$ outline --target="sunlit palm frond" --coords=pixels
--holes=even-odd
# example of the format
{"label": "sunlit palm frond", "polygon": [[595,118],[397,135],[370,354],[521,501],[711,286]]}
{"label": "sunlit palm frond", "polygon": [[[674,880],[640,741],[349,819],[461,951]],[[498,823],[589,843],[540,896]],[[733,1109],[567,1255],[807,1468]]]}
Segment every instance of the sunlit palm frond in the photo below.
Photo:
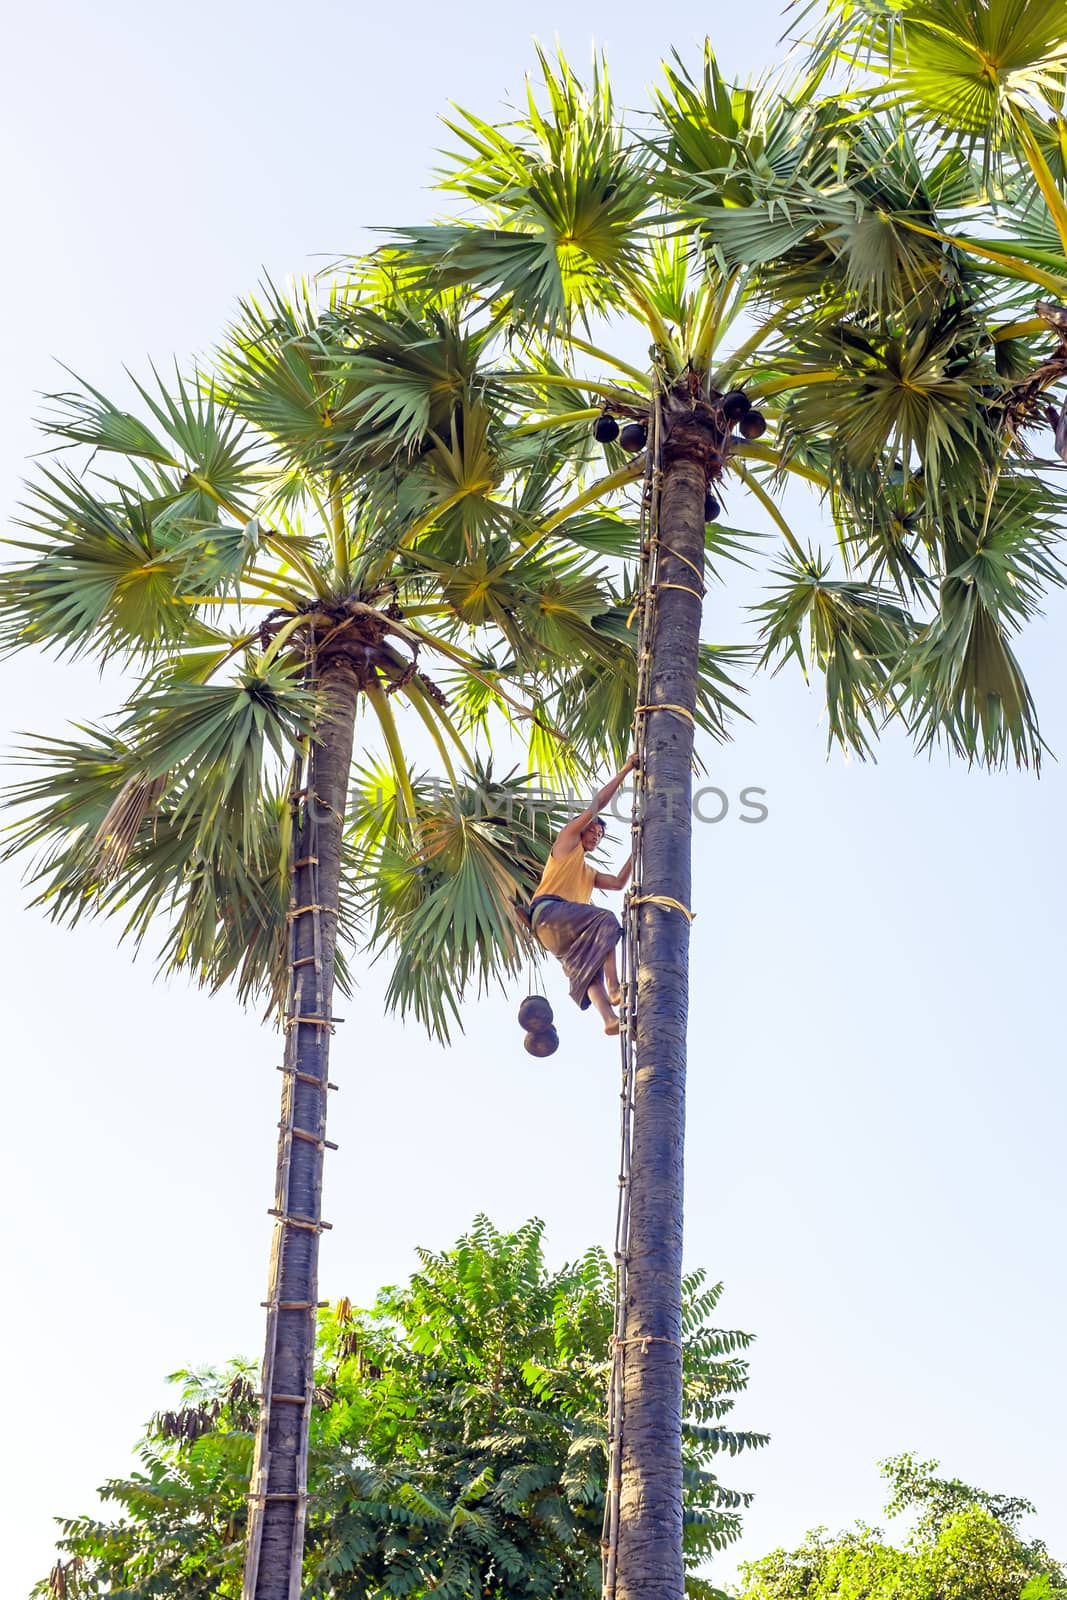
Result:
{"label": "sunlit palm frond", "polygon": [[557,541],[565,546],[569,544],[623,562],[631,562],[638,557],[638,530],[636,520],[605,509],[576,515],[556,525],[552,533],[552,543]]}
{"label": "sunlit palm frond", "polygon": [[901,30],[905,53],[899,77],[905,93],[935,124],[953,134],[965,133],[994,146],[1009,131],[1013,112],[1059,102],[1067,75],[1067,44],[1059,0],[992,0],[977,6],[965,0],[912,0],[902,8]]}
{"label": "sunlit palm frond", "polygon": [[322,470],[337,454],[334,416],[351,397],[336,369],[338,353],[344,346],[332,298],[324,306],[309,282],[298,282],[287,295],[268,280],[257,294],[242,301],[238,317],[218,353],[218,388],[229,407],[268,438],[288,463]]}
{"label": "sunlit palm frond", "polygon": [[494,124],[460,110],[448,124],[461,146],[443,176],[443,185],[483,206],[490,225],[401,229],[404,251],[439,284],[465,283],[506,304],[511,320],[520,327],[553,335],[568,325],[574,313],[585,317],[619,302],[624,281],[639,269],[641,235],[653,199],[646,160],[638,148],[624,139],[605,70],[595,62],[590,87],[582,86],[562,55],[554,62],[541,52],[541,84],[528,87],[527,104],[509,124]]}
{"label": "sunlit palm frond", "polygon": [[520,326],[554,332],[566,321],[567,305],[566,287],[554,235],[547,227],[533,224],[523,231],[459,225],[408,227],[397,231],[400,245],[413,265],[426,273],[429,283],[444,288],[465,285],[491,299],[507,302],[512,319]]}
{"label": "sunlit palm frond", "polygon": [[181,640],[186,620],[181,581],[185,560],[172,528],[159,531],[134,494],[103,497],[94,486],[69,471],[45,469],[32,486],[20,522],[32,537],[10,542],[19,555],[17,563],[0,569],[0,648],[11,650],[37,644],[64,654],[90,653],[134,659],[167,649]]}
{"label": "sunlit palm frond", "polygon": [[[903,134],[894,124],[872,120],[842,148],[839,167],[767,184],[743,207],[725,210],[696,201],[692,205],[708,245],[729,266],[757,268],[761,292],[774,298],[805,298],[822,307],[834,295],[840,303],[884,313],[945,302],[961,283],[961,262],[920,229],[939,225],[930,197],[921,190],[902,192],[899,156]],[[970,187],[968,164],[960,157],[942,162],[959,170],[961,189]],[[817,126],[813,132],[821,142],[828,137],[827,130]]]}
{"label": "sunlit palm frond", "polygon": [[168,384],[155,372],[152,387],[133,380],[133,387],[159,432],[82,380],[78,390],[46,396],[51,408],[41,424],[46,437],[71,445],[82,444],[128,463],[144,462],[170,471],[155,480],[156,500],[165,501],[173,519],[194,518],[213,522],[221,505],[233,510],[248,509],[256,495],[261,469],[257,443],[237,416],[220,402],[196,370],[189,381],[177,370]]}
{"label": "sunlit palm frond", "polygon": [[699,78],[691,74],[676,52],[664,66],[665,85],[653,91],[660,125],[658,146],[669,193],[688,195],[694,180],[702,180],[714,173],[724,174],[723,204],[738,204],[746,197],[743,184],[731,184],[730,169],[740,158],[746,136],[751,130],[758,97],[754,88],[731,85],[723,78],[709,41],[705,41]]}
{"label": "sunlit palm frond", "polygon": [[406,302],[386,307],[358,304],[347,310],[343,344],[332,352],[333,368],[346,393],[335,414],[345,465],[364,467],[371,462],[417,451],[433,438],[450,439],[459,407],[472,401],[477,389],[483,406],[493,404],[492,385],[480,365],[487,332],[465,326],[460,305],[446,309]]}
{"label": "sunlit palm frond", "polygon": [[823,71],[831,61],[848,58],[866,80],[868,97],[901,103],[912,120],[930,129],[946,144],[961,143],[979,158],[985,184],[994,192],[1021,167],[1038,186],[1055,213],[1061,248],[1067,248],[1067,209],[1062,188],[1063,93],[1067,78],[1067,49],[1059,0],[910,0],[892,8],[870,0],[858,5],[831,0],[824,24],[813,45],[813,59]]}
{"label": "sunlit palm frond", "polygon": [[907,471],[922,471],[927,500],[935,506],[959,491],[965,493],[996,462],[1000,444],[986,414],[985,401],[1000,389],[986,333],[979,322],[964,309],[930,316],[921,310],[911,325],[889,333],[841,323],[813,329],[802,338],[810,373],[833,372],[833,382],[804,382],[804,367],[798,369],[795,386],[781,404],[783,448],[788,455],[791,441],[822,435],[850,473],[878,472],[882,463],[896,459]]}

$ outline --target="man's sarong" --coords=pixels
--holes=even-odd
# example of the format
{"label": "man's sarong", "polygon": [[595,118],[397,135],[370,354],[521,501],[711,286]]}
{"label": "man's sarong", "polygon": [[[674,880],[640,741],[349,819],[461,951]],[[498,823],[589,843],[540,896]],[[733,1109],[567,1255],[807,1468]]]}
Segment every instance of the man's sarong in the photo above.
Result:
{"label": "man's sarong", "polygon": [[604,964],[622,935],[621,923],[610,910],[547,896],[535,900],[531,906],[533,930],[540,943],[559,960],[568,979],[571,998],[584,1010],[589,1007],[588,989],[603,973]]}

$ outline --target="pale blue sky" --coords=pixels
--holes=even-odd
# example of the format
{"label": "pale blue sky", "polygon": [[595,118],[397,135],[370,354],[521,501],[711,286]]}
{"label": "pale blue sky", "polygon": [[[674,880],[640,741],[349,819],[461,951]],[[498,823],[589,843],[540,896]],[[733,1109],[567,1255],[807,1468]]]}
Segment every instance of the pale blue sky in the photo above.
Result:
{"label": "pale blue sky", "polygon": [[[1063,770],[1051,761],[1044,777],[971,775],[889,739],[877,768],[827,758],[818,700],[791,673],[757,685],[733,745],[708,753],[713,783],[768,790],[769,821],[698,828],[687,1255],[726,1280],[723,1318],[758,1334],[751,1387],[736,1420],[774,1434],[770,1450],[726,1469],[727,1481],[757,1490],[742,1554],[881,1511],[875,1459],[906,1447],[940,1457],[949,1472],[1038,1501],[1036,1531],[1067,1552],[1062,1247]],[[16,502],[39,391],[60,385],[55,356],[106,388],[122,369],[206,349],[264,267],[277,277],[367,241],[366,227],[425,218],[438,112],[450,97],[490,114],[531,63],[533,33],[585,60],[593,35],[606,45],[621,98],[636,103],[672,44],[691,60],[709,26],[728,70],[774,60],[778,9],[768,0],[713,11],[694,5],[406,5],[367,16],[330,3],[302,16],[277,4],[76,5],[44,0],[10,21],[0,125],[8,183],[1,486],[5,510]],[[228,1001],[153,982],[149,956],[133,965],[106,925],[62,932],[41,921],[10,868],[0,878],[7,1078],[7,1355],[3,1593],[19,1597],[50,1564],[51,1516],[92,1510],[94,1485],[128,1468],[130,1446],[174,1367],[259,1350],[276,1114],[276,1040]],[[560,1053],[543,1064],[524,1056],[512,1014],[518,994],[471,1006],[468,1037],[447,1053],[382,1016],[373,973],[350,1005],[336,1048],[332,1135],[342,1147],[328,1168],[323,1293],[360,1299],[411,1269],[414,1245],[446,1246],[480,1208],[504,1226],[541,1214],[556,1258],[611,1237],[616,1154],[616,1054],[549,977],[565,1021]],[[114,705],[116,688],[89,669],[24,657],[0,667],[4,748],[20,728],[55,734]],[[1067,749],[1062,599],[1020,644],[1053,750]],[[712,592],[708,625],[735,613]],[[815,533],[817,507],[797,516]]]}

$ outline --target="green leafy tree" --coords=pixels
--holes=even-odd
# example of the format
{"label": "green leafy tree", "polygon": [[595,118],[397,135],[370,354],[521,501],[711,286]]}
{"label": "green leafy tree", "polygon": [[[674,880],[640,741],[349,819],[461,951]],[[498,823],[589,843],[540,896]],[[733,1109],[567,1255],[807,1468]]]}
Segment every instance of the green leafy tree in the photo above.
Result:
{"label": "green leafy tree", "polygon": [[1067,1573],[1039,1541],[1025,1541],[1018,1531],[1018,1522],[1035,1508],[1025,1499],[994,1494],[936,1476],[937,1462],[920,1462],[908,1454],[886,1461],[882,1470],[894,1489],[887,1510],[890,1517],[908,1509],[919,1512],[915,1530],[903,1549],[887,1543],[879,1530],[865,1527],[831,1538],[822,1529],[811,1534],[796,1551],[779,1550],[744,1567],[740,1600],[912,1600],[1056,1600],[1067,1593]]}
{"label": "green leafy tree", "polygon": [[[486,336],[467,329],[450,296],[402,296],[387,275],[366,273],[319,299],[310,290],[249,301],[211,369],[137,386],[133,412],[88,385],[55,397],[44,431],[54,453],[34,478],[11,564],[0,573],[0,649],[46,649],[123,663],[129,700],[108,725],[37,740],[27,754],[32,776],[7,797],[20,811],[7,852],[35,850],[39,900],[58,919],[115,914],[134,941],[158,936],[165,966],[277,1006],[287,1037],[261,1420],[254,1474],[248,1600],[287,1600],[302,1546],[329,1055],[335,977],[345,989],[353,950],[386,951],[395,961],[387,999],[445,1039],[466,992],[521,970],[524,952],[512,905],[536,884],[551,835],[550,816],[525,777],[495,773],[482,754],[491,720],[529,729],[535,757],[571,774],[586,771],[602,728],[574,712],[577,686],[611,680],[618,710],[632,706],[635,673],[626,594],[596,551],[619,519],[586,512],[551,435],[524,429],[484,361]],[[419,739],[437,764],[437,777],[415,770]],[[566,744],[553,731],[563,708],[570,727]]]}
{"label": "green leafy tree", "polygon": [[[545,1265],[540,1222],[502,1234],[483,1217],[447,1253],[420,1252],[421,1266],[407,1284],[382,1291],[372,1309],[358,1312],[346,1301],[321,1316],[310,1456],[311,1498],[302,1594],[332,1600],[437,1596],[447,1600],[594,1600],[599,1593],[605,1454],[602,1408],[612,1321],[613,1274],[599,1249],[554,1272]],[[104,1485],[101,1495],[120,1512],[116,1520],[81,1518],[63,1523],[62,1558],[37,1594],[81,1600],[100,1595],[201,1600],[239,1595],[247,1479],[256,1413],[252,1371],[240,1362],[223,1370],[177,1374],[182,1404],[153,1418],[139,1447],[140,1471]],[[691,1596],[716,1593],[694,1571],[709,1554],[736,1537],[746,1495],[722,1485],[716,1459],[765,1442],[763,1436],[731,1430],[728,1413],[747,1382],[748,1335],[711,1326],[720,1291],[697,1272],[686,1279],[686,1548]]]}
{"label": "green leafy tree", "polygon": [[[672,59],[649,114],[626,120],[614,105],[603,62],[584,85],[565,61],[541,57],[541,78],[506,116],[453,112],[441,186],[461,204],[461,219],[399,229],[388,259],[419,282],[464,293],[469,325],[503,333],[495,378],[547,432],[593,427],[606,446],[606,471],[584,491],[591,507],[643,481],[647,518],[659,528],[654,597],[641,597],[649,653],[637,729],[644,749],[635,1094],[617,1592],[621,1600],[677,1600],[682,1581],[680,1295],[693,747],[705,575],[735,557],[759,558],[742,532],[713,522],[725,501],[758,505],[776,528],[766,599],[754,609],[755,650],[766,667],[792,659],[824,679],[830,740],[865,757],[885,720],[899,717],[923,747],[940,742],[969,761],[1038,765],[1043,741],[1013,640],[1062,572],[1056,554],[1064,503],[1034,449],[1067,431],[1048,399],[1067,373],[1067,314],[1033,296],[1067,300],[1062,101],[1066,67],[1059,0],[910,0],[898,7],[844,1],[814,26],[810,57],[793,81],[744,85],[725,78],[710,47],[696,73]],[[832,515],[836,548],[824,555],[796,520],[786,486],[815,490]]]}

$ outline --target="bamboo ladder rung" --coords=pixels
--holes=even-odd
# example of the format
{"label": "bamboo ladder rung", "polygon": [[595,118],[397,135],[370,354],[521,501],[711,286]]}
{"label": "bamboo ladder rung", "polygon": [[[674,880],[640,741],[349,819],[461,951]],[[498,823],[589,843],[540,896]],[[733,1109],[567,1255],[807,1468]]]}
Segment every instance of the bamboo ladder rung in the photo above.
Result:
{"label": "bamboo ladder rung", "polygon": [[268,1397],[271,1404],[276,1403],[294,1404],[303,1406],[306,1402],[306,1396],[283,1394],[285,1393],[273,1393]]}
{"label": "bamboo ladder rung", "polygon": [[332,1230],[333,1224],[328,1222],[285,1212],[277,1208],[270,1208],[267,1214],[274,1217],[288,1225],[316,1232]]}
{"label": "bamboo ladder rung", "polygon": [[289,1132],[292,1136],[313,1144],[322,1149],[336,1150],[339,1148],[336,1142],[320,1139],[318,1135],[284,1122],[277,1123],[279,1130]]}
{"label": "bamboo ladder rung", "polygon": [[327,1307],[330,1302],[323,1300],[321,1301],[265,1301],[260,1303],[262,1308],[270,1310],[298,1310],[323,1309]]}
{"label": "bamboo ladder rung", "polygon": [[[283,1064],[277,1068],[279,1072],[290,1075],[298,1081],[307,1083],[322,1087],[323,1083],[322,1078],[314,1074],[306,1073],[287,1064]],[[336,1091],[338,1087],[337,1083],[327,1080],[325,1086],[327,1090]]]}

